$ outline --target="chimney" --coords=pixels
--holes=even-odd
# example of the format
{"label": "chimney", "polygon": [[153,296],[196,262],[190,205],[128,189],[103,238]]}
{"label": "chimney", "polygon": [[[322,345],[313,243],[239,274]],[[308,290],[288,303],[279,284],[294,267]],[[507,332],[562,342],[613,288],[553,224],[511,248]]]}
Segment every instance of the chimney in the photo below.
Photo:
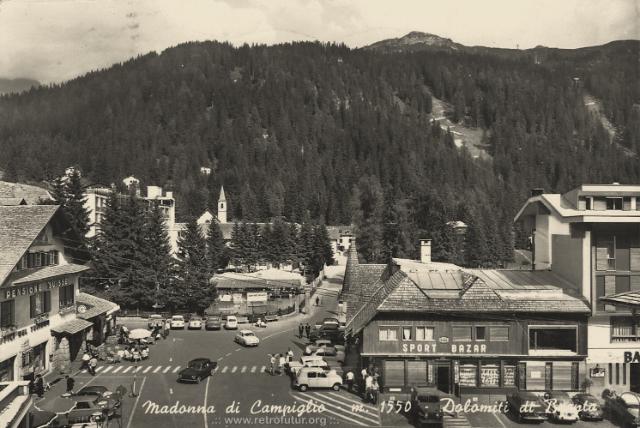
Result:
{"label": "chimney", "polygon": [[531,197],[539,196],[543,194],[544,192],[544,188],[533,188],[531,191]]}
{"label": "chimney", "polygon": [[162,197],[162,188],[158,186],[147,186],[147,198],[150,199],[156,199],[160,197]]}
{"label": "chimney", "polygon": [[426,263],[431,263],[431,239],[420,239],[420,262],[423,263],[428,264]]}
{"label": "chimney", "polygon": [[167,191],[166,194],[166,198],[171,198],[169,199],[173,198],[173,192],[171,191]]}

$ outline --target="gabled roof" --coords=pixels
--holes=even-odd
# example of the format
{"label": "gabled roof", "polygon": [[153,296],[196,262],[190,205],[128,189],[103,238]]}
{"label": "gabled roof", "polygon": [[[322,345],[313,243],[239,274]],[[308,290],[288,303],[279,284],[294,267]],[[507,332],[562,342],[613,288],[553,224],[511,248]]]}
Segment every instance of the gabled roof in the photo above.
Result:
{"label": "gabled roof", "polygon": [[601,301],[614,304],[619,305],[627,306],[633,308],[640,309],[640,290],[633,290],[631,291],[623,292],[601,297],[598,299]]}
{"label": "gabled roof", "polygon": [[24,205],[28,204],[24,198],[20,197],[0,197],[0,205],[9,206]]}
{"label": "gabled roof", "polygon": [[76,301],[77,301],[78,305],[83,305],[86,307],[86,311],[81,313],[79,311],[76,317],[87,320],[93,318],[99,315],[112,313],[120,309],[119,305],[109,301],[87,293],[82,292],[78,294]]}
{"label": "gabled roof", "polygon": [[87,266],[69,263],[71,264],[48,266],[35,269],[30,269],[27,271],[20,271],[18,275],[12,275],[12,285],[20,285],[33,282],[37,282],[59,276],[80,273],[91,269]]}
{"label": "gabled roof", "polygon": [[51,194],[45,189],[37,186],[20,183],[16,183],[3,181],[0,181],[0,198],[22,198],[29,204],[37,204],[41,200],[46,200],[53,201]]}
{"label": "gabled roof", "polygon": [[50,221],[59,208],[57,205],[26,205],[24,206],[0,206],[0,286],[2,285],[18,262],[40,233]]}

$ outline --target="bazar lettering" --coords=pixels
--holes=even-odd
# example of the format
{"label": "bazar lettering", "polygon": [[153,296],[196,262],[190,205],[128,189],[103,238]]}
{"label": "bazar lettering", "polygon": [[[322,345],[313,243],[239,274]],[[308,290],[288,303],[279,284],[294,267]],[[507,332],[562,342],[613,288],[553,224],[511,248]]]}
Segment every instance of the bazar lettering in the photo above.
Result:
{"label": "bazar lettering", "polygon": [[488,347],[484,344],[454,344],[447,346],[446,345],[438,347],[436,343],[427,344],[417,343],[406,344],[402,344],[402,351],[405,353],[436,353],[440,352],[445,353],[445,352],[456,353],[464,353],[469,354],[474,353],[486,353]]}

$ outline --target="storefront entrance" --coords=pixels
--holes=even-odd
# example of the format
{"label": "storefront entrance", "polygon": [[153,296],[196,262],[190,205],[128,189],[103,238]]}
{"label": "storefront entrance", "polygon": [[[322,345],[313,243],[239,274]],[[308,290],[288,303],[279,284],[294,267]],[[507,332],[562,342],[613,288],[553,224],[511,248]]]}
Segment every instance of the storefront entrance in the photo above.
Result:
{"label": "storefront entrance", "polygon": [[450,368],[449,364],[445,365],[438,365],[436,373],[436,383],[438,390],[447,393],[451,393],[451,381]]}
{"label": "storefront entrance", "polygon": [[630,363],[630,391],[633,392],[640,393],[640,363]]}

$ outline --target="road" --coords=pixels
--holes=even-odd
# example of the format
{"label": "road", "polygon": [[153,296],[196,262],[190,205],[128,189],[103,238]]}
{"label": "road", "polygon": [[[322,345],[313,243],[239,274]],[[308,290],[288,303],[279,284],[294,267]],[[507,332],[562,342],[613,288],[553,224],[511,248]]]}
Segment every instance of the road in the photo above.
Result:
{"label": "road", "polygon": [[[173,330],[167,338],[152,346],[149,359],[137,364],[126,362],[115,365],[100,365],[95,376],[84,373],[76,376],[76,390],[86,385],[104,385],[113,391],[122,384],[130,393],[135,382],[136,396],[129,395],[123,400],[122,417],[110,420],[109,426],[123,428],[175,428],[224,426],[229,427],[299,427],[410,426],[403,415],[381,415],[377,407],[362,403],[360,398],[345,391],[319,390],[302,393],[293,389],[288,375],[274,376],[268,373],[268,354],[285,353],[290,347],[297,358],[302,354],[306,341],[297,337],[297,326],[302,320],[311,324],[326,317],[336,315],[337,295],[341,286],[344,266],[328,267],[328,276],[316,293],[321,297],[321,307],[311,307],[308,315],[300,315],[270,323],[266,329],[251,328],[261,340],[258,348],[244,348],[233,342],[236,331],[189,331]],[[219,363],[215,373],[198,384],[185,384],[176,382],[177,374],[190,360],[199,357],[207,357]],[[505,428],[519,425],[507,416],[500,414],[474,414],[467,418],[447,419],[445,427],[457,428],[478,427]],[[606,421],[601,423],[579,423],[571,426],[607,428],[614,427]],[[132,323],[129,328],[145,327],[142,323]],[[46,399],[38,405],[47,408]],[[542,428],[553,426],[545,423]]]}

